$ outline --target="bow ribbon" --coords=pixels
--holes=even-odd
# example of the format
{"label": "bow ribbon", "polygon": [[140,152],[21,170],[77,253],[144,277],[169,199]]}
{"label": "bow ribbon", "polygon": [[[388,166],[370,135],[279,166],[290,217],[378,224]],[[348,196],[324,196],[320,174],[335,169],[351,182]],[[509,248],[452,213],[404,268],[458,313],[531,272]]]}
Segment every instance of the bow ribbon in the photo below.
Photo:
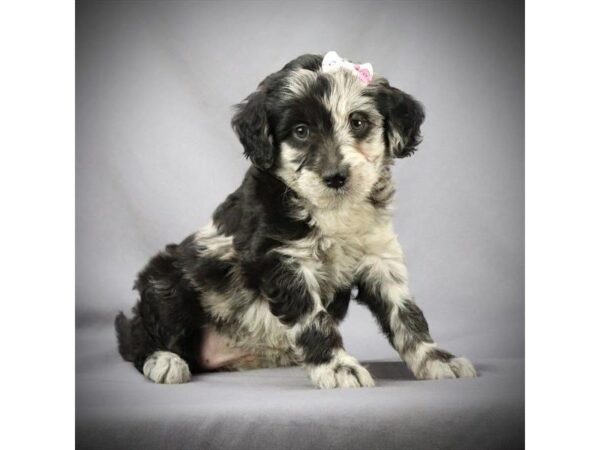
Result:
{"label": "bow ribbon", "polygon": [[357,64],[348,61],[342,58],[334,51],[330,51],[323,57],[322,68],[322,72],[333,72],[342,68],[350,71],[355,74],[362,83],[362,84],[367,85],[372,81],[373,75],[373,69],[371,63]]}

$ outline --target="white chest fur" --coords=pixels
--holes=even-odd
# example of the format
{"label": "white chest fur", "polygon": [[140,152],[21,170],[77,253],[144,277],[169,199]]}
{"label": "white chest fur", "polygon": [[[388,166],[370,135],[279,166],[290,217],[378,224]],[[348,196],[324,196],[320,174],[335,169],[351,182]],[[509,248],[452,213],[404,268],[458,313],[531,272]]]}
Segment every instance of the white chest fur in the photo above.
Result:
{"label": "white chest fur", "polygon": [[383,254],[394,247],[396,255],[399,250],[392,227],[389,211],[375,208],[369,203],[365,202],[328,210],[322,209],[311,212],[311,223],[314,232],[300,241],[294,241],[280,251],[299,263],[306,281],[316,289],[325,305],[331,300],[336,289],[350,286],[359,268],[367,258]]}

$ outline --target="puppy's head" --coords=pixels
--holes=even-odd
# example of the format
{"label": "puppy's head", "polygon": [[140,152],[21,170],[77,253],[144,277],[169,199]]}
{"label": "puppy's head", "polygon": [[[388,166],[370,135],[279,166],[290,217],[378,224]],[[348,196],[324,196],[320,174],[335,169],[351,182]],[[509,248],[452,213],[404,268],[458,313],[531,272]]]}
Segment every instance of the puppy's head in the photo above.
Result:
{"label": "puppy's head", "polygon": [[409,95],[389,85],[387,80],[377,76],[366,86],[351,70],[342,69],[327,73],[321,70],[323,57],[318,55],[303,55],[285,65],[281,70],[270,75],[258,85],[258,89],[237,106],[232,125],[244,148],[244,153],[259,169],[271,172],[300,195],[319,207],[334,207],[345,201],[355,201],[368,196],[386,166],[392,163],[394,159],[412,155],[420,141],[420,127],[424,117],[423,107]]}

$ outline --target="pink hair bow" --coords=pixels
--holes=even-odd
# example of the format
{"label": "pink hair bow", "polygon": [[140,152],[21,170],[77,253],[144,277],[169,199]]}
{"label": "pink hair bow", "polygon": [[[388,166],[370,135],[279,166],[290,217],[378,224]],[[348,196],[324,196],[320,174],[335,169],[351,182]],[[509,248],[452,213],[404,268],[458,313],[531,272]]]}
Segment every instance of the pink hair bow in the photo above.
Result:
{"label": "pink hair bow", "polygon": [[333,72],[338,70],[341,68],[348,70],[355,74],[362,83],[362,84],[367,85],[372,81],[373,75],[373,69],[371,63],[358,64],[352,63],[342,58],[334,51],[330,51],[323,57],[322,68],[322,72]]}

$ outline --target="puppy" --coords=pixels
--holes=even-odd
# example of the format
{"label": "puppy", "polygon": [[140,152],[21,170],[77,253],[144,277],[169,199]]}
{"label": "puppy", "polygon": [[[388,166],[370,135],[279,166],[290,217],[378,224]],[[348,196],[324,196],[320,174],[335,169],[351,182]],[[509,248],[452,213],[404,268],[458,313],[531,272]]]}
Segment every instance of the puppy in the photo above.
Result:
{"label": "puppy", "polygon": [[369,307],[387,338],[419,380],[476,376],[472,363],[439,348],[431,338],[425,318],[410,294],[403,253],[394,233],[390,210],[394,192],[390,170],[395,158],[411,156],[421,139],[420,127],[424,119],[423,108],[413,97],[391,86],[385,78],[373,75],[371,66],[353,64],[330,52],[325,57],[309,54],[298,57],[262,81],[255,92],[238,105],[231,124],[252,164],[239,187],[215,210],[210,225],[154,256],[138,276],[134,286],[140,295],[130,320],[121,312],[115,320],[120,355],[155,383],[182,383],[190,380],[192,374],[213,370],[236,370],[304,364],[312,383],[319,388],[373,387],[374,382],[368,371],[344,349],[338,325],[345,315],[351,298]]}

